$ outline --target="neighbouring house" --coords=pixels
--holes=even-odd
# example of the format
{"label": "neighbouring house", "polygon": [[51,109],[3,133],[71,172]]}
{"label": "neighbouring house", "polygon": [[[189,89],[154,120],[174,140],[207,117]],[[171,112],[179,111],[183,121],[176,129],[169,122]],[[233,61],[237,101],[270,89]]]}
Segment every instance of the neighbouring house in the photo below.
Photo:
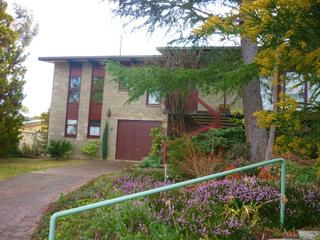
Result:
{"label": "neighbouring house", "polygon": [[34,119],[33,119],[23,122],[23,126],[21,127],[20,132],[21,138],[19,142],[19,149],[22,149],[22,146],[25,145],[29,146],[31,148],[37,148],[37,145],[40,134],[41,129],[43,126],[41,119],[36,118]]}
{"label": "neighbouring house", "polygon": [[[40,57],[39,60],[54,64],[54,70],[52,96],[50,111],[48,135],[48,139],[68,139],[74,146],[74,157],[83,157],[80,150],[88,141],[102,139],[102,134],[107,122],[109,130],[108,141],[108,159],[129,160],[140,160],[149,153],[151,145],[150,128],[162,126],[165,130],[168,126],[168,117],[165,111],[166,107],[159,103],[153,95],[146,94],[135,102],[127,104],[128,94],[125,86],[118,82],[112,81],[109,73],[104,70],[103,63],[107,60],[117,61],[126,66],[141,65],[153,56],[71,56],[69,57]],[[198,128],[215,127],[231,124],[225,116],[218,113],[220,103],[228,104],[234,99],[218,96],[203,96],[198,92],[193,94],[188,101],[188,109],[189,117]],[[235,106],[241,109],[241,103],[239,102]]]}

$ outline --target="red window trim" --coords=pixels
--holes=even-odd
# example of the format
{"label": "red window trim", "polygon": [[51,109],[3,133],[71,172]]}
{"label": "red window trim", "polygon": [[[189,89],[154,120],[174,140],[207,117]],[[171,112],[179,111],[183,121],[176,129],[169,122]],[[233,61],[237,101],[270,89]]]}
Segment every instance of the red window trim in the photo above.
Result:
{"label": "red window trim", "polygon": [[[93,95],[93,81],[95,77],[102,77],[104,80],[105,82],[105,71],[100,63],[92,63],[92,68],[91,81],[90,92],[89,111],[88,118],[87,137],[89,139],[100,139],[101,135],[101,118],[102,112],[103,98],[101,103],[96,103],[92,101]],[[90,135],[90,122],[93,121],[100,121],[100,132],[99,136],[96,136]],[[95,118],[91,118],[91,109],[93,106],[94,105],[99,105],[101,106],[101,110],[99,114],[99,119],[97,119],[97,115]],[[104,93],[104,90],[102,87],[102,97]]]}
{"label": "red window trim", "polygon": [[[69,101],[70,93],[70,82],[72,77],[80,77],[80,82],[79,91],[79,95],[81,91],[82,79],[81,81],[82,75],[82,63],[76,62],[71,62],[69,65],[69,72],[68,91],[66,107],[67,111],[66,112],[65,129],[65,133],[64,136],[70,138],[75,138],[77,137],[78,129],[78,122],[79,106],[79,102],[74,103],[70,103]],[[67,134],[67,128],[70,124],[68,126],[67,122],[70,116],[69,115],[70,108],[69,107],[70,105],[68,104],[72,104],[75,105],[77,109],[77,113],[75,119],[72,120],[77,120],[77,124],[73,124],[72,126],[76,126],[76,134],[74,135]]]}

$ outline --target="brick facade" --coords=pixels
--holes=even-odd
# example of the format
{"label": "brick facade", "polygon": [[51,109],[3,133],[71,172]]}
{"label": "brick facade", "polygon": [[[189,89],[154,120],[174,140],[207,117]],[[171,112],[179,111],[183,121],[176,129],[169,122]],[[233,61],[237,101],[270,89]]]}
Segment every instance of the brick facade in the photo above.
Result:
{"label": "brick facade", "polygon": [[[105,58],[91,57],[73,57],[77,59],[71,59],[66,57],[58,58],[52,58],[39,58],[42,60],[54,63],[54,72],[52,94],[52,98],[50,110],[48,135],[49,139],[61,139],[65,137],[66,114],[67,110],[68,87],[70,74],[70,60],[82,62],[82,71],[80,93],[79,111],[77,136],[66,138],[74,145],[73,158],[84,158],[80,150],[88,141],[95,140],[88,138],[88,125],[90,98],[90,92],[92,79],[92,58],[96,62],[103,62]],[[119,83],[111,80],[111,76],[106,71],[104,82],[101,122],[101,135],[100,139],[102,143],[102,133],[107,121],[109,126],[108,145],[108,154],[107,159],[115,159],[117,136],[117,125],[119,119],[132,120],[152,120],[162,122],[162,126],[166,129],[167,125],[167,115],[163,113],[164,106],[148,106],[146,103],[146,95],[142,96],[138,101],[128,104],[126,102],[128,98],[128,92],[119,90]],[[200,93],[199,96],[213,108],[218,110],[218,105],[223,103],[223,98],[219,96],[205,96]],[[234,106],[238,108],[243,108],[239,101]],[[198,105],[198,110],[206,110],[200,105]],[[228,96],[227,102],[229,105],[232,98]],[[110,111],[110,116],[107,115]]]}
{"label": "brick facade", "polygon": [[[161,106],[146,106],[146,95],[142,96],[138,101],[130,104],[126,104],[128,97],[128,93],[124,91],[119,90],[118,83],[111,80],[110,75],[106,72],[104,84],[103,103],[102,111],[101,132],[103,132],[107,120],[109,126],[108,153],[107,159],[114,159],[115,157],[118,119],[139,120],[155,120],[163,122],[163,127],[166,128],[166,117]],[[55,64],[53,85],[52,94],[52,98],[50,110],[49,125],[49,131],[48,135],[49,139],[61,139],[65,137],[65,126],[67,106],[68,87],[69,75],[69,63],[65,62],[57,62]],[[77,135],[75,139],[71,137],[67,138],[74,146],[72,157],[79,158],[84,158],[79,149],[92,139],[87,138],[88,124],[88,119],[90,99],[90,93],[92,70],[92,64],[88,62],[84,62],[82,71],[80,93],[79,114]],[[111,113],[110,117],[106,116],[109,109]],[[101,143],[102,141],[102,134],[101,135]]]}

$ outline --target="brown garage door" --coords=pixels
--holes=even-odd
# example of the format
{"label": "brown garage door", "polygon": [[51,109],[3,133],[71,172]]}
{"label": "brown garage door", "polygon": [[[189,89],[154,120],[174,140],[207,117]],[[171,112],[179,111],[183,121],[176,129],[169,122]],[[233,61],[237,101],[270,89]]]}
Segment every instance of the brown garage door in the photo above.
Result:
{"label": "brown garage door", "polygon": [[118,120],[117,138],[116,153],[116,159],[127,160],[141,160],[145,156],[147,156],[150,150],[152,142],[150,135],[150,129],[161,126],[161,122],[157,121],[128,120]]}

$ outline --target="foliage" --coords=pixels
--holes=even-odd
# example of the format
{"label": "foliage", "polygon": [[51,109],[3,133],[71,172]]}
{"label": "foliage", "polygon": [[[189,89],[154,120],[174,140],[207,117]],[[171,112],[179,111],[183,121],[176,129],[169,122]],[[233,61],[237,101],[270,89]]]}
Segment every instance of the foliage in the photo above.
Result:
{"label": "foliage", "polygon": [[306,75],[306,81],[309,81],[314,87],[315,94],[314,99],[320,94],[319,76],[319,72],[320,35],[318,29],[320,23],[319,18],[320,11],[318,3],[312,0],[300,1],[277,1],[265,0],[261,3],[255,2],[248,0],[243,2],[242,7],[242,11],[246,13],[246,20],[242,26],[243,30],[247,36],[258,41],[261,46],[261,49],[258,54],[256,60],[260,67],[262,74],[267,75],[273,68],[276,60],[279,69],[282,71],[294,71]]}
{"label": "foliage", "polygon": [[[279,201],[280,193],[274,183],[262,181],[256,178],[245,177],[240,179],[226,179],[208,182],[191,186],[186,188],[153,195],[148,198],[128,202],[111,207],[99,209],[60,219],[57,224],[57,239],[63,239],[85,238],[92,239],[208,239],[257,239],[267,229],[272,229],[279,224]],[[152,172],[140,169],[128,172],[123,175],[114,179],[109,176],[102,176],[76,191],[66,196],[61,196],[59,200],[53,205],[42,219],[34,234],[32,239],[46,239],[48,235],[49,219],[52,214],[57,211],[116,197],[166,185],[173,182],[161,182],[163,175],[156,180]],[[286,229],[316,226],[319,222],[318,216],[320,212],[320,190],[311,186],[288,185],[287,190],[288,202],[286,206]]]}
{"label": "foliage", "polygon": [[19,140],[19,130],[22,125],[23,117],[21,112],[22,108],[24,77],[26,70],[23,64],[26,59],[25,49],[29,44],[33,36],[36,36],[37,29],[32,24],[33,20],[32,16],[26,10],[21,7],[16,5],[14,9],[14,17],[6,13],[7,4],[4,0],[0,0],[0,22],[1,20],[0,30],[1,34],[0,39],[1,44],[0,51],[0,104],[0,157],[6,156],[11,151],[17,147]]}
{"label": "foliage", "polygon": [[102,143],[102,159],[106,159],[107,158],[108,142],[108,122],[106,121],[105,127],[103,132]]}
{"label": "foliage", "polygon": [[94,159],[98,157],[98,152],[100,145],[100,141],[96,140],[97,141],[90,141],[81,148],[81,152],[86,155],[91,159]]}
{"label": "foliage", "polygon": [[213,128],[208,131],[192,138],[194,142],[199,144],[202,149],[207,152],[211,152],[213,148],[213,150],[219,150],[227,149],[231,148],[234,144],[241,144],[245,143],[245,136],[244,129],[241,127],[233,127],[235,128],[217,129]]}
{"label": "foliage", "polygon": [[40,114],[41,125],[42,125],[39,133],[40,133],[38,144],[39,151],[42,153],[45,153],[47,148],[48,142],[48,134],[49,116],[49,112],[44,112]]}
{"label": "foliage", "polygon": [[245,143],[245,138],[244,129],[241,127],[234,127],[236,128],[218,129],[211,129],[207,132],[191,138],[185,136],[168,141],[168,157],[170,176],[177,178],[177,177],[182,178],[208,175],[214,171],[221,170],[230,165],[242,165],[247,164],[250,156],[248,147]]}
{"label": "foliage", "polygon": [[289,228],[287,229],[294,228],[298,229],[306,226],[310,226],[312,227],[319,226],[320,222],[319,218],[317,217],[320,213],[320,191],[318,187],[314,185],[295,184],[293,185],[288,185],[286,189],[286,195],[288,199],[288,203],[286,205],[286,212],[287,216],[286,225]]}
{"label": "foliage", "polygon": [[317,145],[319,141],[320,123],[317,117],[313,117],[313,115],[317,115],[318,111],[312,112],[300,109],[298,103],[292,98],[286,95],[281,95],[281,101],[278,102],[278,109],[277,113],[268,111],[262,111],[255,113],[258,124],[262,127],[269,128],[273,125],[279,129],[275,142],[274,149],[276,153],[291,153],[299,155],[301,157],[309,157],[316,158],[316,153]]}
{"label": "foliage", "polygon": [[[142,201],[129,202],[112,207],[102,208],[77,215],[60,219],[57,224],[57,239],[76,239],[84,237],[90,239],[181,239],[181,235],[177,229],[164,225],[161,221],[154,219],[155,211]],[[57,211],[99,201],[101,198],[105,199],[109,199],[123,195],[124,192],[119,189],[118,184],[122,183],[121,178],[114,182],[110,176],[103,176],[89,183],[77,191],[65,196],[61,196],[57,202],[53,205],[42,219],[38,227],[34,233],[32,239],[47,239],[49,226],[49,220],[52,214]],[[150,182],[146,181],[147,184],[153,184],[155,181]]]}
{"label": "foliage", "polygon": [[255,226],[261,220],[259,212],[259,210],[262,206],[262,204],[258,205],[256,204],[258,203],[251,202],[248,204],[242,204],[240,205],[236,199],[231,199],[228,204],[227,203],[224,207],[224,211],[225,219],[239,219],[241,223],[242,223],[249,226]]}
{"label": "foliage", "polygon": [[[168,75],[175,76],[181,81],[181,76],[190,75],[184,81],[192,79],[194,84],[206,92],[214,92],[221,91],[225,93],[234,92],[243,97],[245,117],[246,119],[246,130],[247,140],[251,148],[251,160],[259,160],[263,159],[266,146],[266,137],[264,129],[257,126],[255,119],[251,117],[253,112],[262,110],[261,94],[259,89],[258,72],[257,65],[253,63],[254,58],[257,51],[257,45],[247,37],[242,34],[240,30],[242,24],[245,22],[246,14],[239,14],[242,2],[237,0],[223,1],[209,1],[203,0],[189,1],[185,0],[171,1],[156,1],[140,0],[136,1],[128,0],[112,0],[117,3],[114,7],[114,13],[119,16],[124,17],[127,23],[138,23],[138,27],[147,27],[150,33],[154,32],[157,27],[164,28],[179,34],[180,38],[174,43],[181,42],[187,43],[189,39],[195,43],[202,43],[201,39],[208,40],[214,34],[219,34],[225,39],[237,41],[235,35],[240,36],[241,40],[242,61],[230,61],[222,65],[214,65],[189,71],[182,71],[179,69],[169,69]],[[227,10],[223,9],[223,15],[216,12],[216,6],[221,4],[228,6]],[[200,27],[200,29],[211,28],[203,32],[190,32],[190,30]],[[212,54],[210,59],[214,59],[216,55]],[[219,24],[215,24],[215,20],[219,20]],[[186,84],[180,87],[185,87],[190,85]],[[166,70],[162,68],[162,72]]]}
{"label": "foliage", "polygon": [[287,180],[294,184],[320,184],[320,176],[317,176],[317,172],[316,164],[314,167],[312,164],[306,165],[301,165],[296,163],[292,161],[287,161],[287,166],[286,164],[287,170]]}
{"label": "foliage", "polygon": [[72,150],[72,144],[68,141],[64,139],[56,140],[51,139],[49,142],[47,151],[50,156],[55,159],[66,159],[71,152]]}
{"label": "foliage", "polygon": [[194,142],[191,138],[187,136],[182,137],[168,142],[168,161],[169,165],[170,177],[178,177],[178,176],[183,178],[188,177],[198,177],[207,175],[213,173],[214,169],[215,171],[222,162],[222,157],[220,153],[214,151],[214,148],[207,152],[199,144]]}
{"label": "foliage", "polygon": [[162,155],[162,150],[163,144],[166,139],[165,135],[164,134],[164,129],[160,127],[161,128],[153,128],[150,130],[150,134],[152,139],[152,144],[150,152],[151,157],[152,156],[156,156],[161,157]]}
{"label": "foliage", "polygon": [[228,149],[224,152],[224,157],[225,161],[236,166],[241,166],[247,164],[247,165],[251,163],[249,162],[250,156],[250,151],[249,146],[245,143],[235,143]]}
{"label": "foliage", "polygon": [[156,155],[152,155],[150,156],[144,157],[140,163],[139,162],[139,167],[144,168],[159,168],[161,165],[161,157]]}

